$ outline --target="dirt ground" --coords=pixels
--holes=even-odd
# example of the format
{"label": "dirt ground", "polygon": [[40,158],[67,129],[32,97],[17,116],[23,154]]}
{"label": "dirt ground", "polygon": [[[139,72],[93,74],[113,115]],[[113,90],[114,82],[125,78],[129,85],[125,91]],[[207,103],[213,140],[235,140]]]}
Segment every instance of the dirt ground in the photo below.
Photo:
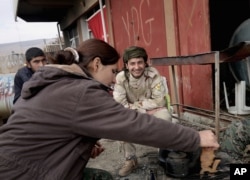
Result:
{"label": "dirt ground", "polygon": [[138,159],[138,168],[133,171],[129,176],[125,177],[120,177],[118,174],[119,168],[123,165],[124,159],[123,151],[121,151],[122,146],[120,142],[119,141],[115,141],[104,139],[100,141],[105,148],[105,151],[98,157],[95,159],[91,159],[88,164],[87,167],[89,167],[101,169],[106,170],[111,173],[114,179],[115,180],[150,180],[150,170],[154,170],[156,177],[157,175],[157,180],[169,180],[174,178],[167,178],[165,175],[164,169],[158,164],[158,148],[150,147],[136,144],[136,151]]}

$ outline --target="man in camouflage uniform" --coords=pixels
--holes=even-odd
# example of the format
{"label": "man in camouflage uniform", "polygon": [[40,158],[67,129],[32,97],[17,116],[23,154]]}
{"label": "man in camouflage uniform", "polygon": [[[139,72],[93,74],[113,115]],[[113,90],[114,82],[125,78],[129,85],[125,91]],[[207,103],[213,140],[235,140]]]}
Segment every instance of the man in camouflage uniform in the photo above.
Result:
{"label": "man in camouflage uniform", "polygon": [[[131,46],[125,50],[123,56],[124,68],[121,72],[117,74],[116,79],[116,83],[114,87],[113,95],[115,100],[123,105],[124,107],[139,111],[139,112],[151,114],[157,117],[162,119],[171,121],[171,116],[166,106],[165,96],[166,94],[166,89],[163,84],[163,80],[157,69],[153,67],[149,67],[147,63],[148,56],[144,48],[135,46]],[[136,149],[134,145],[135,144],[124,142],[123,147],[126,160],[123,167],[120,169],[119,174],[121,176],[126,176],[131,173],[131,171],[137,167]]]}

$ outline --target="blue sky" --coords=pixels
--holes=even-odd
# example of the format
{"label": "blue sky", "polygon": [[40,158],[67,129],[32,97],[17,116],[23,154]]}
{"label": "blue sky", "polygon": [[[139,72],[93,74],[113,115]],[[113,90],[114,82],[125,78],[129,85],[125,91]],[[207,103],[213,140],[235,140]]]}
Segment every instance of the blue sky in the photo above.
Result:
{"label": "blue sky", "polygon": [[58,36],[57,33],[57,28],[56,23],[29,23],[19,18],[17,18],[17,23],[15,20],[14,15],[13,0],[1,0],[0,13],[0,44],[8,43],[13,42],[18,42],[32,40],[41,39],[45,39],[54,38]]}

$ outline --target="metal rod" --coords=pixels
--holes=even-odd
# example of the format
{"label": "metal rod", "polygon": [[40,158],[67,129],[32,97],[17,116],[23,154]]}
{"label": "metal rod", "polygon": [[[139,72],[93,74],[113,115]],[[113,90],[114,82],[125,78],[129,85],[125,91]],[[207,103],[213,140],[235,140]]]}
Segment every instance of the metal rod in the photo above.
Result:
{"label": "metal rod", "polygon": [[220,126],[219,120],[220,112],[220,67],[219,56],[220,56],[219,52],[216,52],[215,55],[215,133],[217,137],[217,138],[219,142],[219,136],[220,130],[219,132]]}
{"label": "metal rod", "polygon": [[[177,74],[175,71],[175,69],[173,65],[171,67],[173,75],[174,89],[175,98],[177,103],[178,104],[179,104],[179,92],[177,86],[176,74]],[[180,109],[178,105],[177,104],[177,112],[179,118],[180,116]]]}
{"label": "metal rod", "polygon": [[185,119],[179,118],[181,117],[173,116],[171,117],[182,121],[183,122],[185,122],[187,124],[195,125],[195,126],[206,129],[214,130],[214,128],[210,126],[202,124],[201,124],[194,122],[190,122]]}
{"label": "metal rod", "polygon": [[103,9],[102,0],[99,0],[99,4],[100,8],[101,16],[102,27],[103,31],[104,41],[107,42],[107,38],[106,29],[104,17]]}
{"label": "metal rod", "polygon": [[[205,112],[198,112],[194,110],[184,108],[184,110],[197,114],[202,115],[208,117],[210,117],[210,119],[214,119],[216,117],[214,115],[203,113]],[[219,119],[227,122],[230,122],[231,124],[232,120],[223,118],[221,118]]]}
{"label": "metal rod", "polygon": [[[193,109],[201,111],[208,113],[212,113],[213,114],[216,112],[209,110],[200,108],[192,106],[182,104],[178,104],[178,106],[183,106],[181,107],[185,108]],[[241,120],[245,119],[242,117],[229,114],[221,113],[220,111],[220,116],[223,116],[236,119]],[[177,107],[177,104],[171,104],[171,106],[175,106],[176,105]]]}

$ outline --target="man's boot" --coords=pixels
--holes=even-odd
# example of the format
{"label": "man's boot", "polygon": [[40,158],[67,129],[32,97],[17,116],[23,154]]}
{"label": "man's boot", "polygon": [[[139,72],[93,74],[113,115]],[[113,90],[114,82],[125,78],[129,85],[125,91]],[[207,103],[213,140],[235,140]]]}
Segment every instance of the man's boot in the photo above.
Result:
{"label": "man's boot", "polygon": [[135,157],[129,159],[128,160],[127,158],[123,166],[119,171],[119,176],[125,176],[129,175],[132,171],[132,170],[136,169],[138,165],[137,160],[137,158]]}

